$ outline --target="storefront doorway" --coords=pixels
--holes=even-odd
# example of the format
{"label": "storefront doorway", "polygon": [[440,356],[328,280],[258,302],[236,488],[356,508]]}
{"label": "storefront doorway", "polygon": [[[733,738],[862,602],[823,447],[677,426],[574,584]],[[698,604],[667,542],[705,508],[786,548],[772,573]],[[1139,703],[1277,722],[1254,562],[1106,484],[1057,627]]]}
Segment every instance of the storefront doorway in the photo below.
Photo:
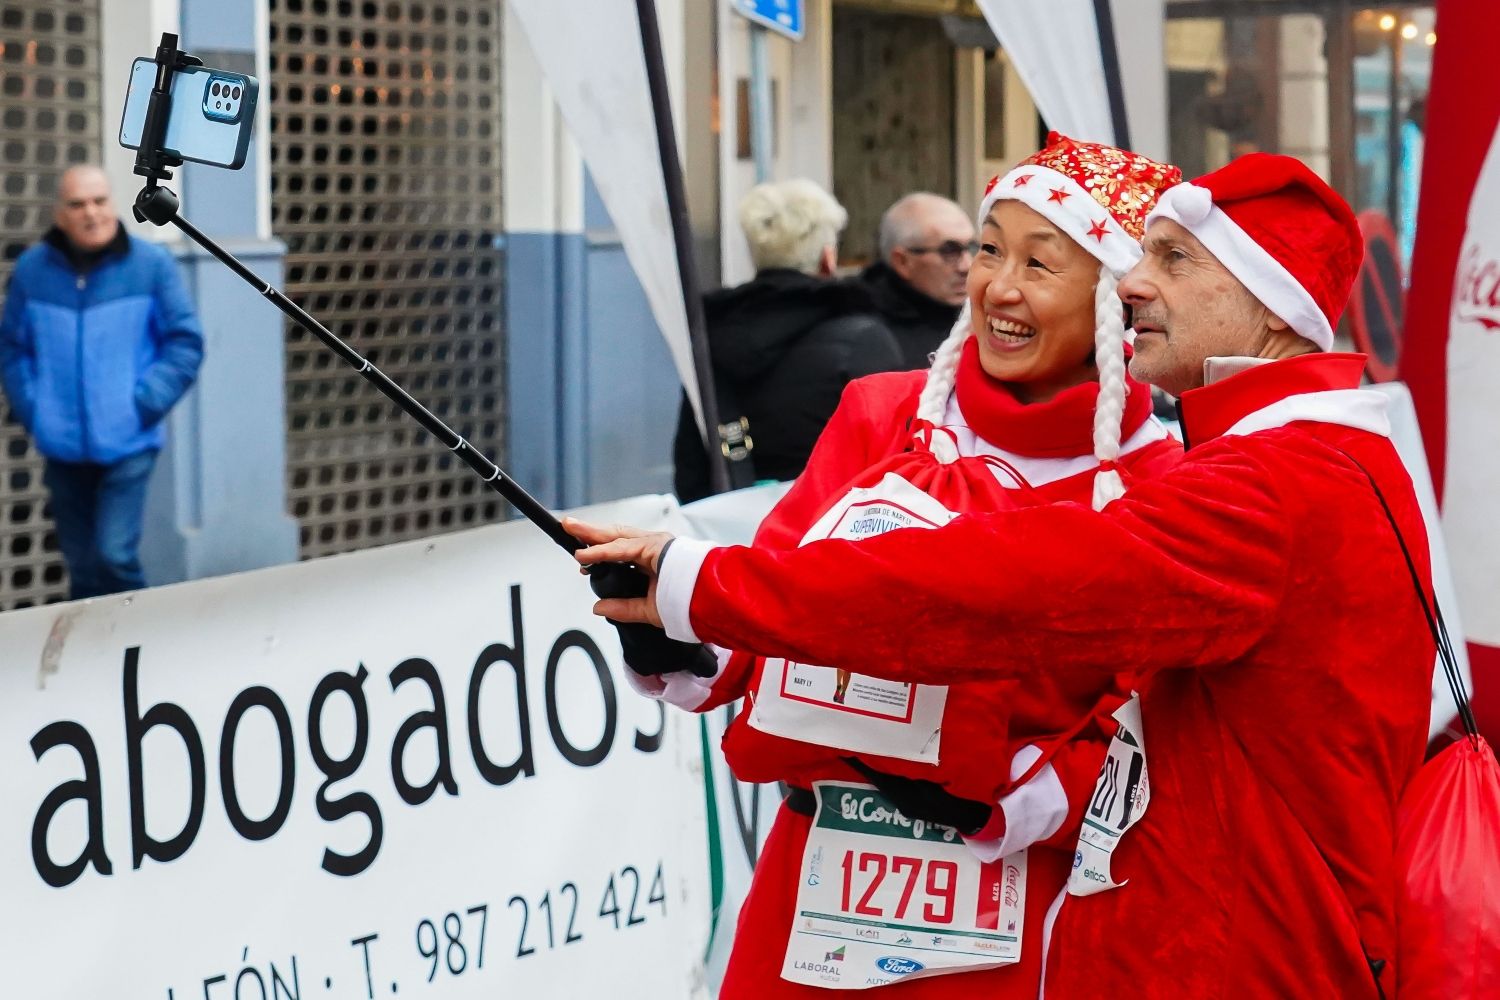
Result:
{"label": "storefront doorway", "polygon": [[1219,167],[1235,156],[1257,150],[1297,155],[1330,181],[1358,211],[1373,211],[1391,221],[1406,260],[1415,230],[1416,198],[1421,166],[1423,117],[1436,35],[1434,10],[1430,3],[1398,3],[1368,7],[1343,0],[1167,0],[1165,46],[1168,68],[1169,132],[1172,158],[1189,177]]}

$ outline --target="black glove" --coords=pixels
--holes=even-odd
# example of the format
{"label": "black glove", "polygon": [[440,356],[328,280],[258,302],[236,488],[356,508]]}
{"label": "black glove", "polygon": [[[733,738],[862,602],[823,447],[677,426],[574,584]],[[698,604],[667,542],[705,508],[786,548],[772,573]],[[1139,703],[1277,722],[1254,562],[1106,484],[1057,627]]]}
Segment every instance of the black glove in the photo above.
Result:
{"label": "black glove", "polygon": [[[685,670],[701,677],[713,677],[718,671],[717,657],[702,643],[682,642],[670,639],[662,629],[645,623],[621,623],[610,620],[619,635],[625,661],[632,671],[644,677]],[[649,578],[635,567],[617,563],[596,564],[590,571],[590,583],[597,596],[604,598],[628,598],[645,596],[649,586]]]}
{"label": "black glove", "polygon": [[619,635],[625,662],[632,671],[641,676],[652,676],[686,670],[699,677],[713,677],[719,668],[717,658],[705,644],[682,642],[670,639],[662,629],[643,623],[621,623],[611,621]]}
{"label": "black glove", "polygon": [[961,834],[972,835],[986,826],[992,815],[992,807],[983,803],[954,795],[935,782],[923,779],[915,779],[881,772],[854,756],[840,758],[860,774],[907,817],[954,828]]}

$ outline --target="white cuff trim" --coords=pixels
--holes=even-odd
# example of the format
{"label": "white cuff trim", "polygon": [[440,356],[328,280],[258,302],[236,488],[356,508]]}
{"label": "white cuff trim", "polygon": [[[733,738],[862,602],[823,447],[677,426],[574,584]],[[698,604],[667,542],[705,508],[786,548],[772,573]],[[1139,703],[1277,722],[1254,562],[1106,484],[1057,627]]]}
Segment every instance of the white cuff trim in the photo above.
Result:
{"label": "white cuff trim", "polygon": [[717,659],[718,666],[714,677],[700,677],[687,671],[678,671],[666,674],[649,676],[639,674],[627,667],[625,671],[628,683],[638,693],[654,700],[663,701],[687,711],[697,711],[709,697],[715,684],[727,665],[732,654],[730,650],[710,645]]}
{"label": "white cuff trim", "polygon": [[[999,805],[1005,816],[1006,830],[1000,839],[982,841],[965,838],[966,844],[974,855],[983,862],[992,862],[1028,847],[1055,834],[1062,826],[1068,814],[1068,799],[1053,766],[1048,762],[1028,783],[1001,798]],[[1011,779],[1016,779],[1041,757],[1041,749],[1033,745],[1026,745],[1016,752],[1011,763]]]}
{"label": "white cuff trim", "polygon": [[659,565],[656,595],[657,608],[667,635],[674,640],[689,642],[701,641],[692,628],[690,620],[690,606],[697,579],[707,555],[717,546],[713,543],[690,538],[676,537]]}

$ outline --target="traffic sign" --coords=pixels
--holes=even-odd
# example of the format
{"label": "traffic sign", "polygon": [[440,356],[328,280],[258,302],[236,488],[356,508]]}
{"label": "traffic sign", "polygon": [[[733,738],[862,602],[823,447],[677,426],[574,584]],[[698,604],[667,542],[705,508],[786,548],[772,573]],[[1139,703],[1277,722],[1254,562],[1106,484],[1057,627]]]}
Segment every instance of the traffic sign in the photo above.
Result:
{"label": "traffic sign", "polygon": [[800,40],[804,32],[804,0],[733,0],[734,9],[749,20],[795,40]]}

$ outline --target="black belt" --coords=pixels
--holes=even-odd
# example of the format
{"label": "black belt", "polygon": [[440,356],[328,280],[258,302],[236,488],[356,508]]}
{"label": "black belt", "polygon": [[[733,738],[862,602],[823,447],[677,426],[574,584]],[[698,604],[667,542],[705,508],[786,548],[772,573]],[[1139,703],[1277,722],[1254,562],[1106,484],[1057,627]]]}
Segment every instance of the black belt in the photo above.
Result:
{"label": "black belt", "polygon": [[[945,791],[942,786],[924,779],[912,779],[884,773],[850,755],[841,759],[857,771],[908,817],[954,828],[964,834],[974,833],[983,828],[992,816],[992,808],[976,801],[960,798]],[[787,786],[784,801],[789,810],[811,818],[816,815],[817,799],[811,790],[795,786]]]}
{"label": "black belt", "polygon": [[785,806],[795,813],[808,817],[813,817],[816,812],[817,801],[815,795],[811,790],[795,786],[788,786],[784,801]]}

